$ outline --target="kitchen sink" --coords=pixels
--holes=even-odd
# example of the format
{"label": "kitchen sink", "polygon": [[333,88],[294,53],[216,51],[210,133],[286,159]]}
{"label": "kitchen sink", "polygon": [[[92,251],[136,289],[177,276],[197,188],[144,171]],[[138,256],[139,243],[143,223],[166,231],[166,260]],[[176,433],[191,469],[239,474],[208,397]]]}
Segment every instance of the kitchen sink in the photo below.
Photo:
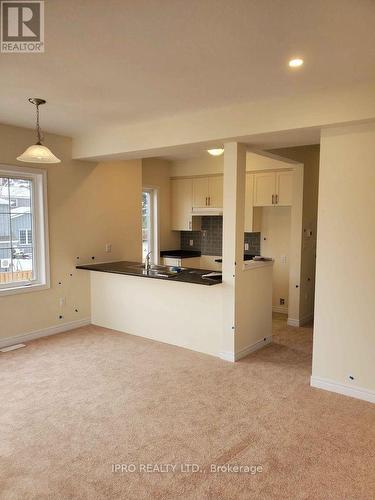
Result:
{"label": "kitchen sink", "polygon": [[178,273],[170,270],[172,269],[168,266],[155,265],[151,265],[151,266],[148,272],[145,269],[145,265],[143,264],[134,264],[136,265],[129,266],[129,269],[137,270],[138,271],[142,270],[144,275],[156,276],[161,277],[165,277],[167,278],[176,276]]}

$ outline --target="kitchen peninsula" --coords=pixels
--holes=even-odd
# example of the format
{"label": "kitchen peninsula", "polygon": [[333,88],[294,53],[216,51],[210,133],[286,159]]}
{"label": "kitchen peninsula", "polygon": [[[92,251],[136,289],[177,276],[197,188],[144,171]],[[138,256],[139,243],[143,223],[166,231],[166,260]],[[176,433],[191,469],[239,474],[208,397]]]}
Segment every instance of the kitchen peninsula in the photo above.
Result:
{"label": "kitchen peninsula", "polygon": [[[141,263],[123,261],[98,264],[81,265],[76,268],[90,273],[92,324],[209,354],[229,360],[222,348],[224,293],[229,285],[222,283],[220,277],[203,277],[212,272],[208,270],[185,268],[176,274],[168,266],[153,266],[148,272]],[[272,262],[260,262],[248,261],[243,264],[242,274],[246,276],[246,294],[240,299],[246,301],[247,316],[246,327],[248,331],[252,330],[250,323],[254,325],[255,342],[248,346],[237,359],[271,341],[272,276]]]}

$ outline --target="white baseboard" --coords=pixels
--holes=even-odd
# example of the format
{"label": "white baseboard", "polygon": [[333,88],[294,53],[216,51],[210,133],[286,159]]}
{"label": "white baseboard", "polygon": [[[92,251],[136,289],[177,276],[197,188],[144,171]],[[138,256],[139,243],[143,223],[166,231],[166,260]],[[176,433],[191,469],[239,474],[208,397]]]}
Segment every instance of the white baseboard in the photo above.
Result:
{"label": "white baseboard", "polygon": [[233,362],[237,361],[245,357],[251,353],[256,351],[262,348],[268,344],[272,342],[272,336],[268,336],[261,340],[251,345],[250,345],[236,353],[230,352],[221,352],[219,355],[220,358],[226,361]]}
{"label": "white baseboard", "polygon": [[86,319],[78,320],[69,322],[51,327],[33,331],[28,333],[12,337],[4,338],[0,339],[0,348],[7,347],[14,344],[24,343],[38,338],[49,336],[61,333],[81,327],[89,325],[92,321],[88,318]]}
{"label": "white baseboard", "polygon": [[226,351],[224,352],[220,352],[218,357],[226,361],[230,362],[234,362],[235,360],[235,354],[232,352]]}
{"label": "white baseboard", "polygon": [[370,390],[358,387],[351,386],[330,380],[318,377],[311,376],[310,383],[311,387],[322,389],[328,391],[338,393],[347,396],[373,403],[375,403],[375,391]]}
{"label": "white baseboard", "polygon": [[313,318],[313,314],[311,314],[304,317],[297,319],[288,317],[288,318],[287,322],[288,326],[300,327],[306,324],[312,320]]}
{"label": "white baseboard", "polygon": [[272,342],[272,335],[260,340],[253,344],[246,347],[235,354],[235,357],[236,361],[245,357],[251,353],[252,353],[262,348]]}
{"label": "white baseboard", "polygon": [[296,319],[288,317],[287,321],[287,325],[290,326],[298,327],[300,326],[300,322],[299,319]]}
{"label": "white baseboard", "polygon": [[272,306],[272,312],[284,314],[288,314],[288,307],[286,306]]}

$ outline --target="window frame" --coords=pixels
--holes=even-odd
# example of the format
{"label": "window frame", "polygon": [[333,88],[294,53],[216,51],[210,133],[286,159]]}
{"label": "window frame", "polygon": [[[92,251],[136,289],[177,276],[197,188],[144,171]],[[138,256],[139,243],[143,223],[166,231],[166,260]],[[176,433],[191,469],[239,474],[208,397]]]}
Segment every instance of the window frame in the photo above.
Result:
{"label": "window frame", "polygon": [[[33,279],[29,281],[12,282],[5,284],[0,284],[0,296],[31,292],[50,288],[50,273],[49,250],[47,188],[47,171],[43,169],[0,164],[0,177],[18,178],[30,180],[32,184],[32,237],[34,240],[33,265]],[[26,238],[28,241],[28,234]]]}

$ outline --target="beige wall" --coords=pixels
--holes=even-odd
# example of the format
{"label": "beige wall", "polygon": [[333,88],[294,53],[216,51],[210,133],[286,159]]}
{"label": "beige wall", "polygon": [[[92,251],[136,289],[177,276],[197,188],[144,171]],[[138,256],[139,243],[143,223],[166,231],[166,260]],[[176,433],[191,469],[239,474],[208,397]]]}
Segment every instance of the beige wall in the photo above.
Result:
{"label": "beige wall", "polygon": [[[291,218],[291,207],[259,207],[254,209],[260,212],[259,222],[261,229],[261,255],[274,258],[272,283],[273,281],[273,294],[272,303],[273,309],[279,312],[288,313],[289,285],[289,270],[290,248]],[[285,299],[285,305],[280,305],[280,298]]]}
{"label": "beige wall", "polygon": [[[44,291],[7,296],[0,296],[0,338],[7,338],[54,326],[90,317],[89,277],[87,271],[75,271],[76,262],[90,262],[93,255],[96,261],[124,259],[140,260],[141,248],[141,161],[126,161],[97,164],[71,160],[71,139],[47,134],[45,142],[62,161],[61,164],[47,166],[48,176],[48,206],[50,241],[51,288]],[[34,132],[27,129],[0,125],[0,164],[13,165],[18,163],[15,159],[24,149],[35,141]],[[105,243],[112,243],[112,253],[105,254]],[[59,301],[61,297],[66,297],[66,305],[60,310]],[[63,320],[58,319],[59,314],[63,314]]]}
{"label": "beige wall", "polygon": [[[320,165],[316,288],[315,321],[313,361],[313,377],[321,378],[352,387],[357,387],[375,391],[375,370],[374,357],[375,349],[374,312],[375,267],[374,263],[375,245],[374,217],[375,213],[375,123],[363,125],[341,127],[322,131]],[[349,381],[349,375],[354,376],[354,381]]]}
{"label": "beige wall", "polygon": [[[281,156],[304,164],[303,201],[303,212],[302,219],[303,231],[301,261],[300,316],[301,320],[312,318],[314,307],[315,273],[316,243],[318,203],[319,173],[319,163],[320,145],[314,145],[291,148],[286,148],[273,151],[272,152]],[[312,238],[307,236],[309,228],[312,232]]]}
{"label": "beige wall", "polygon": [[171,163],[165,160],[152,158],[142,160],[142,180],[143,186],[157,188],[158,190],[159,214],[159,228],[160,250],[171,250],[180,248],[180,237],[179,232],[171,231],[171,197],[170,192],[171,188],[170,181],[170,171]]}
{"label": "beige wall", "polygon": [[[202,154],[196,157],[183,160],[176,160],[171,162],[170,173],[172,177],[183,176],[192,176],[199,175],[223,173],[224,169],[224,155],[216,157],[212,156],[205,151]],[[290,167],[290,164],[286,164],[284,162],[265,154],[259,154],[251,152],[246,152],[246,171],[262,170],[284,168]]]}

